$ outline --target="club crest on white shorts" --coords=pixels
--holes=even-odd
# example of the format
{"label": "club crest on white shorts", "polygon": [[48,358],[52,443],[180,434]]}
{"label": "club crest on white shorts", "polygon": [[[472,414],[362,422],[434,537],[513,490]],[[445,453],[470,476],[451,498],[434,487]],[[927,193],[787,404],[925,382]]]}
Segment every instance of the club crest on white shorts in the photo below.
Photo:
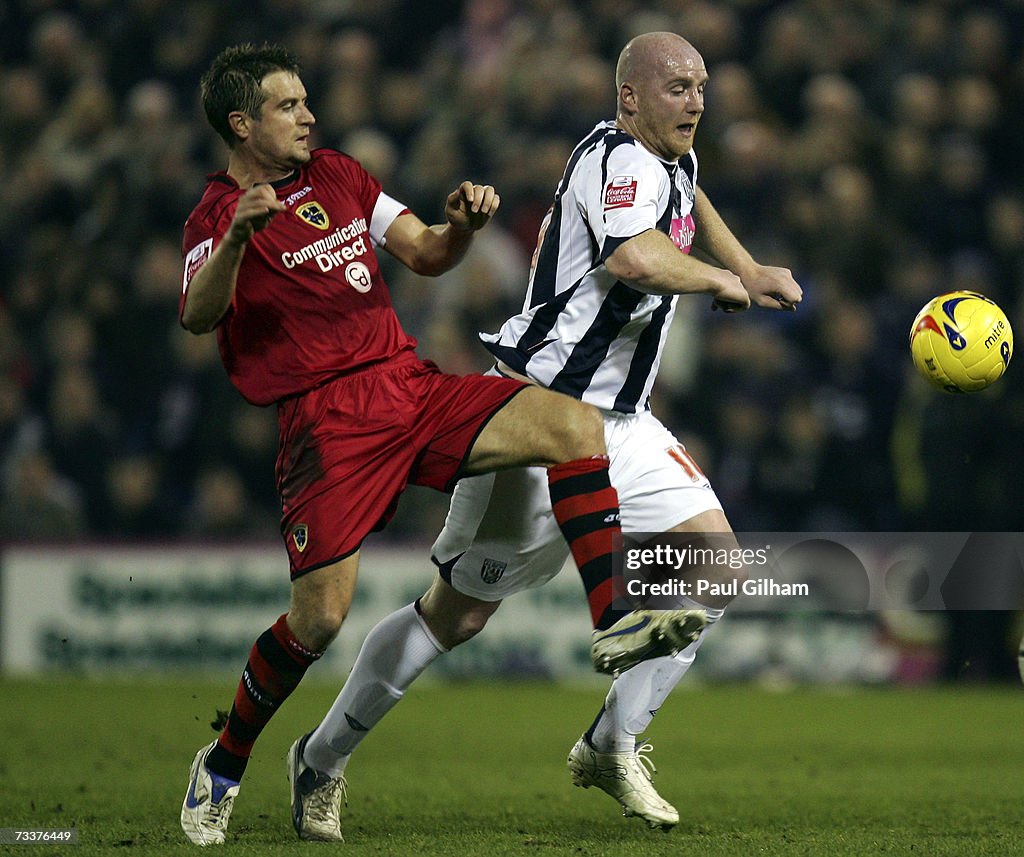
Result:
{"label": "club crest on white shorts", "polygon": [[497,583],[504,574],[508,563],[488,558],[483,560],[480,575],[484,583],[491,584]]}

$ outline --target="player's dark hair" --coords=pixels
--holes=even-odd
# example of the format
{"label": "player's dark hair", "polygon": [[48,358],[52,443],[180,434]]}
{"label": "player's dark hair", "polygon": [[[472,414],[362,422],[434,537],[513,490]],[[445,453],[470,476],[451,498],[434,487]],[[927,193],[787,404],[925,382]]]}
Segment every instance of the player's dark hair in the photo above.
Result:
{"label": "player's dark hair", "polygon": [[283,47],[266,43],[258,47],[250,43],[225,48],[214,60],[200,82],[201,101],[209,123],[232,149],[239,141],[227,119],[232,111],[241,111],[254,118],[259,118],[264,98],[261,82],[266,75],[278,71],[286,71],[297,75],[300,70],[299,62]]}

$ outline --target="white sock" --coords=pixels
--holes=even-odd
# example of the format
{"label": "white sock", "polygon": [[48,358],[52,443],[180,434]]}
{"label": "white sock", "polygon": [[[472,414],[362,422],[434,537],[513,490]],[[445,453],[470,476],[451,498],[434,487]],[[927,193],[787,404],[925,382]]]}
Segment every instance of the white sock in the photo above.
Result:
{"label": "white sock", "polygon": [[369,633],[363,643],[351,672],[334,703],[305,746],[304,757],[306,764],[333,777],[342,773],[352,753],[371,728],[397,704],[413,681],[441,654],[447,651],[435,638],[413,604],[409,604],[381,620]]}
{"label": "white sock", "polygon": [[607,695],[604,705],[587,734],[587,738],[593,748],[599,752],[608,753],[632,752],[635,748],[637,736],[643,734],[667,697],[693,664],[698,650],[711,626],[721,618],[725,610],[709,608],[693,603],[693,609],[705,609],[709,622],[698,638],[675,656],[650,659],[622,673],[614,679]]}

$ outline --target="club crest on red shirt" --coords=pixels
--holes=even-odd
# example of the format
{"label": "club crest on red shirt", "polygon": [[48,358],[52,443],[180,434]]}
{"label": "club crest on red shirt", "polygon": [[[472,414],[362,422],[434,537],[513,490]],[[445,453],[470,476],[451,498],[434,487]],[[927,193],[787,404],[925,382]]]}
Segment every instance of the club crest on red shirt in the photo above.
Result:
{"label": "club crest on red shirt", "polygon": [[321,205],[315,201],[309,201],[296,208],[295,213],[307,223],[323,231],[329,230],[330,222],[327,214]]}

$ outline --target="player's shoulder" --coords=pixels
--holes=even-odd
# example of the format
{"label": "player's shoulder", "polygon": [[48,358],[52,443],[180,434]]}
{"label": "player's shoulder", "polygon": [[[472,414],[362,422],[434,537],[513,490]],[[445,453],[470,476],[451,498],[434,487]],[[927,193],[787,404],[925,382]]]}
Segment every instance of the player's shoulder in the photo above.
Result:
{"label": "player's shoulder", "polygon": [[312,149],[310,161],[306,168],[311,171],[338,171],[348,173],[360,173],[365,171],[361,164],[353,157],[342,151],[325,147]]}
{"label": "player's shoulder", "polygon": [[596,127],[593,133],[582,142],[584,146],[578,167],[573,170],[570,183],[582,188],[581,193],[601,193],[610,178],[617,177],[627,177],[630,183],[641,177],[647,177],[642,183],[651,187],[667,187],[669,173],[662,162],[644,147],[642,143],[630,134],[611,123],[604,123]]}
{"label": "player's shoulder", "polygon": [[626,165],[631,165],[652,167],[659,163],[658,159],[642,145],[640,141],[626,131],[616,126],[614,122],[604,122],[599,124],[582,143],[591,159],[596,159],[601,163],[602,171],[611,166],[620,167]]}
{"label": "player's shoulder", "polygon": [[598,123],[586,136],[581,139],[576,148],[584,156],[597,154],[604,158],[611,151],[624,147],[630,148],[637,147],[642,150],[643,147],[638,145],[638,141],[626,131],[618,127],[615,122],[610,120]]}
{"label": "player's shoulder", "polygon": [[606,148],[617,148],[620,146],[631,146],[643,151],[643,149],[638,140],[626,131],[610,123],[603,130],[603,138]]}
{"label": "player's shoulder", "polygon": [[609,168],[609,163],[613,158],[617,162],[633,161],[633,152],[637,141],[611,121],[599,123],[577,143],[567,164],[566,179],[568,185],[589,184],[597,177],[603,177]]}
{"label": "player's shoulder", "polygon": [[224,171],[208,175],[204,192],[199,202],[189,215],[187,223],[210,225],[215,224],[232,205],[236,202],[242,191],[237,182]]}

